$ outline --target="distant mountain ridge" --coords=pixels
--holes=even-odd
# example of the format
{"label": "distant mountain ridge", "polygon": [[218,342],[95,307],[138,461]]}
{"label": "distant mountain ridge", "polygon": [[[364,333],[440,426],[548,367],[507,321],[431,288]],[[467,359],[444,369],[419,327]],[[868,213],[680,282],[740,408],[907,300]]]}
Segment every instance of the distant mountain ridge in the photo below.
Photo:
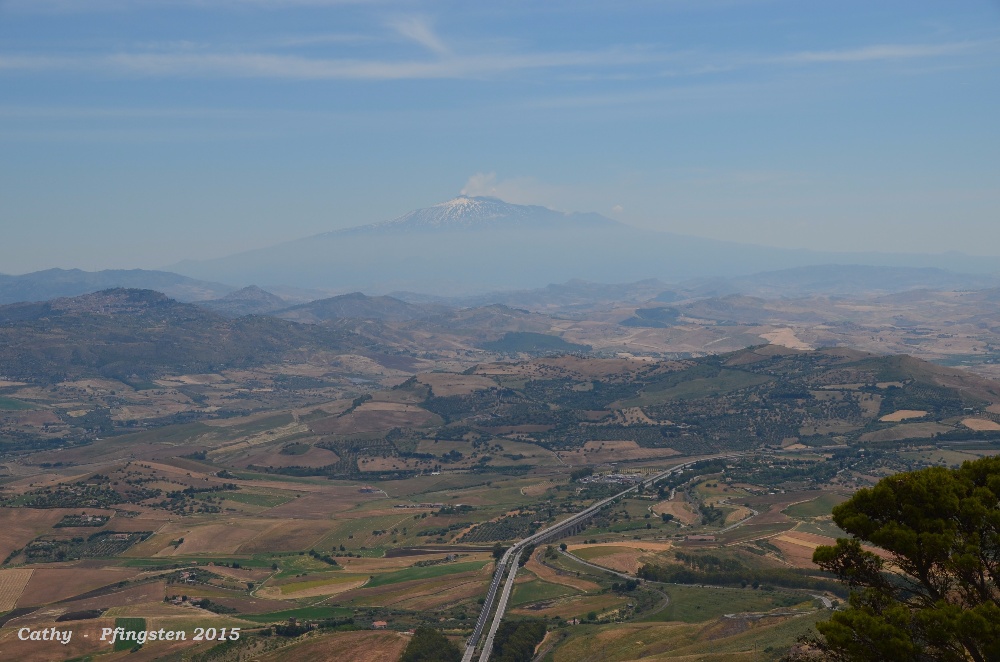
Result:
{"label": "distant mountain ridge", "polygon": [[252,314],[267,314],[288,307],[288,301],[257,286],[251,285],[226,295],[225,297],[197,302],[197,304],[224,315],[236,317]]}
{"label": "distant mountain ridge", "polygon": [[360,292],[356,292],[289,307],[274,313],[278,317],[295,322],[314,323],[344,318],[365,319],[372,319],[384,321],[407,321],[426,318],[450,310],[447,306],[436,304],[412,304],[390,296],[368,296]]}
{"label": "distant mountain ridge", "polygon": [[[985,274],[1000,273],[1000,259],[954,254],[924,255],[873,253],[835,253],[766,247],[635,228],[594,213],[565,213],[542,207],[509,203],[496,198],[463,196],[386,221],[337,230],[212,260],[182,262],[170,268],[193,278],[234,283],[257,283],[330,291],[360,290],[372,295],[403,291],[447,297],[466,297],[504,290],[531,289],[578,279],[595,283],[626,283],[653,279],[675,283],[697,279],[745,277],[760,272],[834,264],[883,267],[932,268]],[[760,285],[780,291],[781,283]]]}
{"label": "distant mountain ridge", "polygon": [[45,301],[60,297],[71,297],[119,287],[156,290],[180,301],[197,301],[222,297],[237,289],[232,286],[195,279],[171,272],[139,269],[125,270],[108,270],[89,272],[78,269],[60,269],[56,268],[20,275],[0,275],[0,305],[26,301]]}
{"label": "distant mountain ridge", "polygon": [[715,296],[733,294],[742,294],[767,298],[796,297],[820,294],[831,296],[852,296],[893,293],[924,289],[937,290],[976,290],[1000,287],[1000,276],[995,275],[960,273],[940,268],[833,264],[825,264],[762,272],[740,277],[709,279],[681,283],[676,288],[690,296]]}

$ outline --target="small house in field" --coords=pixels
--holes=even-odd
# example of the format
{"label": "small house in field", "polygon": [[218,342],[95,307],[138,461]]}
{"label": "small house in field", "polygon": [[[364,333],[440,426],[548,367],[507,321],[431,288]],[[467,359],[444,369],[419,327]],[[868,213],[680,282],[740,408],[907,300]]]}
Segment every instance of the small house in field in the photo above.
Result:
{"label": "small house in field", "polygon": [[373,629],[386,629],[388,625],[389,624],[385,621],[375,621],[372,625]]}

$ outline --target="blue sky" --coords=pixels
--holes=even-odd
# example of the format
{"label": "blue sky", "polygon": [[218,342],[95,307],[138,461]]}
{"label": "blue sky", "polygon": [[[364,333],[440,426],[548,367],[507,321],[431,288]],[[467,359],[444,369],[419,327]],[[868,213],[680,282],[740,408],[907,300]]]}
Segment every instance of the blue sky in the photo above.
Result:
{"label": "blue sky", "polygon": [[624,2],[424,2],[304,0],[0,0],[0,273],[18,273],[49,267],[159,267],[182,259],[214,257],[342,227],[381,220],[467,192],[568,210],[597,211],[639,227],[770,245],[818,249],[1000,254],[1000,3],[993,1],[891,1],[673,0]]}

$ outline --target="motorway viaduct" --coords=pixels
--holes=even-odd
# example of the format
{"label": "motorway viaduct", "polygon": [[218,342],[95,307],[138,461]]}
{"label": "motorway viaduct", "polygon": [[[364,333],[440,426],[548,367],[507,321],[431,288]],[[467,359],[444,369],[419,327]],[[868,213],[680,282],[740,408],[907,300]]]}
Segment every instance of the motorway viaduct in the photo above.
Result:
{"label": "motorway viaduct", "polygon": [[[488,621],[490,626],[482,646],[479,662],[487,662],[492,651],[495,636],[506,611],[519,566],[517,561],[524,549],[530,546],[580,532],[590,518],[601,510],[642,487],[649,487],[662,480],[695,464],[706,460],[736,457],[743,454],[726,454],[701,457],[673,467],[601,501],[596,503],[564,520],[519,541],[506,551],[497,563],[490,586],[474,630],[467,643],[462,662],[472,662]],[[499,590],[500,596],[495,612],[491,608]]]}

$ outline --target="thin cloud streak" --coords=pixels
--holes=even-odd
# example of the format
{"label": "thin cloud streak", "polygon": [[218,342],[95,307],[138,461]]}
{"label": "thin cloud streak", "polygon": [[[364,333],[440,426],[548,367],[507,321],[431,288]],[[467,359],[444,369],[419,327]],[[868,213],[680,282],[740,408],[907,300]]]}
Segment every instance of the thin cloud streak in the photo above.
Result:
{"label": "thin cloud streak", "polygon": [[[0,55],[0,72],[86,71],[162,77],[215,77],[329,80],[473,79],[513,72],[537,69],[589,68],[593,70],[608,70],[616,67],[689,62],[693,59],[711,59],[692,52],[675,53],[620,48],[591,51],[510,53],[455,56],[422,19],[410,19],[391,24],[400,34],[442,57],[433,61],[312,58],[302,56],[256,52],[216,52],[186,49],[160,52],[128,52],[93,56]],[[635,77],[701,76],[755,66],[778,65],[848,64],[881,61],[922,59],[953,56],[998,45],[993,41],[911,45],[882,44],[843,50],[797,52],[769,57],[727,55],[728,62],[692,62],[689,66],[669,72],[657,71]]]}
{"label": "thin cloud streak", "polygon": [[650,55],[618,51],[598,51],[594,52],[564,52],[454,57],[433,61],[385,61],[350,59],[326,59],[259,53],[125,53],[103,56],[80,57],[20,56],[0,56],[0,70],[15,71],[89,71],[150,76],[273,78],[278,79],[318,80],[333,79],[378,80],[453,78],[475,78],[523,70],[591,66],[607,67],[649,63]]}
{"label": "thin cloud streak", "polygon": [[921,58],[925,58],[958,54],[978,49],[986,45],[996,45],[996,42],[959,42],[955,43],[902,45],[889,44],[875,45],[853,49],[822,51],[806,51],[794,53],[769,59],[774,62],[797,64],[826,63],[848,63]]}
{"label": "thin cloud streak", "polygon": [[357,5],[380,5],[387,4],[389,0],[2,0],[0,4],[0,9],[33,14],[58,13],[77,14],[101,12],[128,11],[147,9],[168,8],[180,6],[196,9],[214,10],[238,7],[278,10],[300,7],[331,7]]}

